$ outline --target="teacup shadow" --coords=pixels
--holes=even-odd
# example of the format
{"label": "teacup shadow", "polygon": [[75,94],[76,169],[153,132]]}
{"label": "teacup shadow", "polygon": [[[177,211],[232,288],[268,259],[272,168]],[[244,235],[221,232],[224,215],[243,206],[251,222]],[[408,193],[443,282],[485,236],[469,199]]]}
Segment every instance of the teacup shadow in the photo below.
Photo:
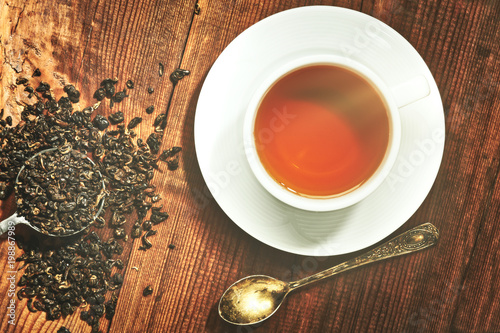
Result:
{"label": "teacup shadow", "polygon": [[336,237],[340,234],[342,230],[351,220],[357,209],[355,205],[330,212],[316,212],[306,211],[285,205],[281,208],[286,212],[288,226],[296,232],[298,242],[301,238],[304,241],[320,245],[323,249],[325,253],[340,252],[336,248]]}

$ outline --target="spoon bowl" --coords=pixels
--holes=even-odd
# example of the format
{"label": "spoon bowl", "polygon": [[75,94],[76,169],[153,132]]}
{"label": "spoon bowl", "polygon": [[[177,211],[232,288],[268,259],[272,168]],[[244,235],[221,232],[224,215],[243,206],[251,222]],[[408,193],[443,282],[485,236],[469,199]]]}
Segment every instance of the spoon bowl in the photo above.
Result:
{"label": "spoon bowl", "polygon": [[239,324],[257,323],[271,316],[279,307],[290,290],[289,284],[274,278],[263,275],[251,275],[236,282],[226,290],[221,299],[219,305],[219,312],[223,318],[230,323]]}
{"label": "spoon bowl", "polygon": [[430,223],[425,223],[401,234],[363,254],[331,268],[294,282],[286,282],[264,275],[254,275],[246,277],[236,282],[227,289],[220,299],[218,310],[220,317],[231,324],[240,325],[247,325],[259,323],[273,315],[280,306],[289,292],[308,284],[366,264],[421,250],[436,244],[439,237],[439,233],[436,227]]}

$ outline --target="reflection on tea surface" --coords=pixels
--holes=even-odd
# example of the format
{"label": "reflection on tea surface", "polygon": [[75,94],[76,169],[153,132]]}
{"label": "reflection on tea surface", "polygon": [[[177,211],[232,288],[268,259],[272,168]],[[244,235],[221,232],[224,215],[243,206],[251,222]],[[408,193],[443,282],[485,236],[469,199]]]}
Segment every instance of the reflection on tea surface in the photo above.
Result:
{"label": "reflection on tea surface", "polygon": [[260,160],[271,177],[291,191],[306,196],[319,197],[334,197],[350,191],[360,186],[373,175],[385,157],[389,141],[390,131],[387,107],[383,99],[371,83],[359,75],[347,69],[331,65],[314,65],[297,69],[278,80],[268,91],[261,102],[256,117],[254,131],[256,145]]}

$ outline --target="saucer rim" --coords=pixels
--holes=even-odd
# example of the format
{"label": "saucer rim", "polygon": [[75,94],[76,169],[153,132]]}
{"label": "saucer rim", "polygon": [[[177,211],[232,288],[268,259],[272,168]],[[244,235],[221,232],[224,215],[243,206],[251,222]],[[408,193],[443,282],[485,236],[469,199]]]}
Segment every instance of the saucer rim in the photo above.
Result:
{"label": "saucer rim", "polygon": [[[234,52],[235,47],[240,43],[244,42],[254,27],[273,20],[281,15],[300,15],[301,11],[318,10],[324,11],[328,10],[336,14],[348,12],[352,15],[357,15],[372,20],[376,19],[363,13],[339,7],[329,6],[308,6],[288,10],[272,15],[258,22],[243,32],[228,45],[215,61],[206,78],[200,93],[196,110],[194,127],[195,147],[201,172],[206,183],[208,183],[210,174],[210,164],[204,152],[204,136],[213,135],[213,131],[205,131],[200,120],[204,108],[210,112],[210,108],[205,105],[211,98],[207,96],[207,87],[217,82],[217,78],[225,68],[221,62],[226,60],[230,52]],[[438,162],[434,164],[432,172],[427,174],[423,180],[428,181],[424,189],[420,188],[421,195],[413,211],[408,213],[406,218],[400,218],[399,222],[395,223],[392,228],[376,235],[372,240],[346,250],[332,248],[322,252],[315,248],[295,248],[279,242],[270,241],[247,226],[241,223],[240,219],[231,208],[231,203],[223,202],[224,198],[215,193],[209,188],[215,200],[232,221],[247,233],[256,239],[274,248],[290,253],[301,255],[325,256],[346,254],[365,248],[385,238],[406,222],[420,206],[427,196],[437,176],[442,160],[444,148],[444,140],[437,148]],[[377,20],[385,29],[389,29],[393,35],[405,48],[413,50],[414,57],[411,61],[420,62],[420,66],[425,66],[426,71],[422,73],[429,81],[431,93],[435,98],[427,98],[428,102],[432,104],[433,112],[440,113],[439,122],[436,127],[444,132],[444,116],[442,103],[436,83],[426,64],[416,50],[397,32],[382,22]],[[247,175],[248,179],[254,175]],[[258,182],[257,178],[252,181]],[[232,151],[233,155],[238,153]],[[388,197],[386,201],[392,200]],[[280,202],[282,206],[286,204]]]}

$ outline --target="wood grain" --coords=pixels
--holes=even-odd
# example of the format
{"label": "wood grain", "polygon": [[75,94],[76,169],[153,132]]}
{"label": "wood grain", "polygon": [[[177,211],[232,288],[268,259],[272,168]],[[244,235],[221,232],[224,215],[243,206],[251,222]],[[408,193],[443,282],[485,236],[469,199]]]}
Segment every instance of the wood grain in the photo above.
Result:
{"label": "wood grain", "polygon": [[[0,107],[19,120],[20,104],[27,97],[12,86],[18,76],[30,76],[35,68],[41,68],[43,75],[37,79],[49,82],[57,95],[64,83],[74,83],[82,93],[80,107],[93,103],[92,94],[103,78],[118,77],[122,87],[127,79],[133,79],[136,87],[125,101],[111,110],[106,104],[98,111],[105,115],[119,109],[125,113],[126,121],[145,114],[145,107],[155,105],[153,117],[146,118],[136,132],[143,138],[150,133],[153,119],[160,112],[168,112],[168,125],[161,147],[182,146],[180,168],[172,173],[161,167],[153,177],[171,217],[168,222],[159,226],[157,235],[152,237],[154,247],[147,252],[139,251],[139,242],[128,241],[123,256],[126,263],[124,284],[121,290],[116,314],[112,322],[102,321],[101,330],[108,332],[443,332],[500,332],[500,306],[496,299],[500,287],[498,259],[500,232],[500,188],[498,178],[500,166],[500,2],[493,0],[347,0],[315,1],[199,0],[200,14],[193,13],[196,1],[52,0],[43,2],[12,0],[0,2]],[[290,281],[319,271],[358,254],[326,258],[297,256],[268,247],[247,235],[226,216],[211,196],[201,175],[195,154],[193,126],[198,96],[210,67],[227,45],[249,26],[270,15],[294,7],[317,4],[341,6],[364,12],[385,22],[405,37],[420,53],[434,75],[442,97],[446,119],[445,155],[436,182],[424,203],[414,215],[397,233],[429,220],[441,230],[439,245],[427,251],[351,271],[293,293],[272,319],[261,324],[242,328],[224,323],[217,315],[217,300],[228,286],[245,275],[264,274]],[[54,322],[46,321],[44,314],[28,312],[25,301],[16,302],[16,326],[6,323],[8,296],[0,301],[1,330],[9,332],[55,332],[62,324],[75,332],[90,332],[76,314]],[[8,295],[8,243],[3,238],[0,242],[0,293]],[[178,67],[190,70],[191,74],[174,86],[167,77]],[[0,217],[13,211],[12,203],[1,203]],[[142,289],[150,284],[155,292],[150,296],[142,298]],[[159,62],[165,65],[165,76],[158,77]],[[156,90],[151,96],[145,90],[150,86]]]}

